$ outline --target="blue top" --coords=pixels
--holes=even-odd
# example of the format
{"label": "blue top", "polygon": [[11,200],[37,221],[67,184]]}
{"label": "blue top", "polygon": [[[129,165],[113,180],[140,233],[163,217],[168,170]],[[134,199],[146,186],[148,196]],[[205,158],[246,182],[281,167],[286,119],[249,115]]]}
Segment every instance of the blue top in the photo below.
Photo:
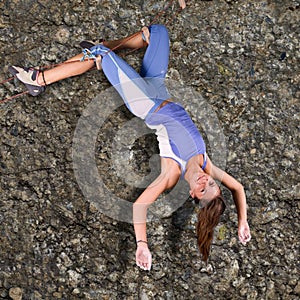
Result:
{"label": "blue top", "polygon": [[207,162],[205,143],[197,128],[184,108],[178,103],[171,102],[164,106],[157,112],[148,115],[145,120],[146,125],[150,128],[156,130],[156,133],[159,144],[160,156],[174,159],[180,166],[183,174],[185,173],[185,166],[189,159],[194,156],[200,154],[204,154],[204,162],[202,168],[204,170]]}

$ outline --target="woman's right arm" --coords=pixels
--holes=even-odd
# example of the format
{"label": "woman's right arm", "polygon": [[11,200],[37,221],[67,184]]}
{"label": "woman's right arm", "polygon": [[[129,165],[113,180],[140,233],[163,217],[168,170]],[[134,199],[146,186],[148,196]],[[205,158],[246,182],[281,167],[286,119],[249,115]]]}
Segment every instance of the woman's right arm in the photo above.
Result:
{"label": "woman's right arm", "polygon": [[249,241],[250,241],[251,237],[250,231],[247,219],[247,208],[246,197],[243,185],[233,177],[213,164],[208,157],[207,167],[205,170],[209,175],[218,180],[226,187],[231,191],[235,204],[237,210],[238,220],[238,234],[240,241],[244,244]]}

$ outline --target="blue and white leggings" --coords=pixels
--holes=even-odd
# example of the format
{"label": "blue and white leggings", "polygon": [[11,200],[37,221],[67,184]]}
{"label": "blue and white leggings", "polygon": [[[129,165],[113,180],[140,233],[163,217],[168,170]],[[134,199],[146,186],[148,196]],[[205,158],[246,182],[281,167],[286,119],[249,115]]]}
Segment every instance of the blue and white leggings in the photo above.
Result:
{"label": "blue and white leggings", "polygon": [[102,55],[102,65],[103,71],[107,78],[118,92],[124,101],[128,109],[136,116],[144,119],[156,109],[162,102],[170,97],[164,83],[165,77],[167,72],[169,55],[169,39],[168,32],[165,26],[161,25],[152,25],[149,27],[150,37],[150,41],[145,53],[142,63],[141,69],[139,74],[121,58],[108,48],[100,44],[91,49],[93,54]]}

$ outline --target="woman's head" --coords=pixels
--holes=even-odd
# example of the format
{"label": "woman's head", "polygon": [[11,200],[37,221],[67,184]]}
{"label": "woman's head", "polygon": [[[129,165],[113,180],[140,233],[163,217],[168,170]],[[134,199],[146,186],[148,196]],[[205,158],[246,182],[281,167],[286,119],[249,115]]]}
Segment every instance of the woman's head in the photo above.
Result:
{"label": "woman's head", "polygon": [[196,179],[189,182],[190,184],[190,194],[192,198],[207,201],[209,201],[220,195],[221,192],[219,187],[216,181],[209,175],[203,172]]}
{"label": "woman's head", "polygon": [[213,237],[214,230],[215,226],[219,223],[220,217],[223,213],[226,206],[220,189],[219,194],[211,200],[199,199],[202,207],[199,211],[198,215],[197,234],[197,238],[199,250],[202,255],[202,258],[206,263],[208,258]]}

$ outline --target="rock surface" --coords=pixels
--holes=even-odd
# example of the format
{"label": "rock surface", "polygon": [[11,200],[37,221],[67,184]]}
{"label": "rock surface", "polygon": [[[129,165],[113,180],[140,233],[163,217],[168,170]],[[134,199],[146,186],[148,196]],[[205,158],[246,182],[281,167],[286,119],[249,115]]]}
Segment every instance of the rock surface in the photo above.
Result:
{"label": "rock surface", "polygon": [[[182,86],[190,86],[211,107],[225,136],[226,148],[226,169],[245,185],[249,208],[249,221],[253,238],[245,248],[237,239],[237,219],[233,202],[227,191],[227,209],[216,231],[210,259],[208,266],[201,262],[195,241],[196,207],[188,200],[169,216],[149,223],[148,230],[153,257],[153,269],[149,272],[138,270],[135,264],[135,240],[132,225],[115,219],[100,211],[96,203],[85,197],[74,173],[74,132],[81,116],[87,117],[86,108],[100,94],[111,89],[103,74],[97,70],[54,84],[38,97],[24,96],[0,104],[0,177],[0,299],[250,299],[299,300],[299,154],[300,42],[300,1],[234,1],[216,0],[212,1],[189,1],[187,8],[173,19],[176,7],[168,10],[155,21],[169,26],[171,50],[168,80]],[[1,81],[9,77],[7,69],[10,65],[45,66],[57,64],[81,51],[78,45],[81,40],[118,39],[138,30],[152,21],[168,1],[85,1],[12,0],[0,2]],[[109,111],[109,117],[97,133],[94,155],[99,174],[110,194],[103,197],[109,211],[114,209],[109,200],[111,194],[132,203],[143,189],[134,181],[150,173],[149,160],[157,151],[155,139],[150,133],[134,141],[119,140],[120,149],[114,149],[113,139],[132,116],[123,106],[114,111]],[[0,86],[0,97],[4,99],[25,89],[19,82],[11,81]],[[125,175],[120,176],[115,166],[124,164],[125,160],[135,171],[130,179]],[[140,65],[141,50],[126,56],[126,60],[136,68]],[[186,101],[187,109],[195,118],[202,111],[197,103]]]}

